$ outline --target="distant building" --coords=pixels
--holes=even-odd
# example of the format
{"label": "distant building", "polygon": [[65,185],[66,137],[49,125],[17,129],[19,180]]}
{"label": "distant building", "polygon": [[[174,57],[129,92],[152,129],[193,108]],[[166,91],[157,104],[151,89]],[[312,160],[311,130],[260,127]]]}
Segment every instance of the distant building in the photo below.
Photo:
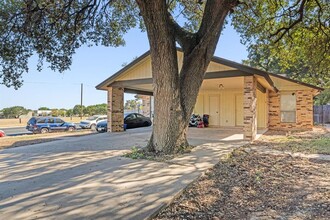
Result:
{"label": "distant building", "polygon": [[33,111],[29,111],[28,113],[24,115],[20,115],[19,118],[31,118],[34,114],[34,112]]}
{"label": "distant building", "polygon": [[37,110],[35,116],[51,116],[52,111],[50,110]]}

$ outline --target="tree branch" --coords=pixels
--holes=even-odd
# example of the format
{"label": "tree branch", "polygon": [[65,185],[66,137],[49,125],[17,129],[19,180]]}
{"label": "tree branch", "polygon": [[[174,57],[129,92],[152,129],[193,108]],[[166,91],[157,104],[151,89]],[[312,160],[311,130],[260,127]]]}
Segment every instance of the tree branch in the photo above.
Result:
{"label": "tree branch", "polygon": [[188,47],[190,43],[195,37],[195,35],[188,31],[187,31],[178,24],[174,19],[172,15],[168,12],[169,19],[171,28],[174,30],[175,37],[178,42],[183,49],[184,50]]}
{"label": "tree branch", "polygon": [[[273,42],[275,43],[279,42],[284,36],[287,33],[295,26],[303,20],[304,14],[304,9],[306,1],[307,0],[302,0],[298,10],[296,14],[291,17],[293,17],[298,14],[300,14],[299,15],[298,19],[293,22],[287,27],[283,27],[279,29],[274,33],[270,35],[272,37],[277,36],[279,34],[281,35]],[[291,10],[291,6],[289,9]]]}

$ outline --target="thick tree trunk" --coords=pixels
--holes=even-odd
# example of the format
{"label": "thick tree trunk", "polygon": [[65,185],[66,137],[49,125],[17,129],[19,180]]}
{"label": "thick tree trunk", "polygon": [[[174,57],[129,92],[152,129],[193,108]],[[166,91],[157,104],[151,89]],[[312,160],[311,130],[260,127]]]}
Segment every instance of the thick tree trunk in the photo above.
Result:
{"label": "thick tree trunk", "polygon": [[[234,6],[233,2],[238,2],[231,0],[221,0],[207,1],[203,18],[199,32],[192,34],[180,28],[171,17],[167,10],[166,1],[162,0],[137,0],[140,9],[146,25],[150,46],[152,65],[153,82],[154,106],[155,115],[152,134],[147,148],[151,151],[160,152],[168,154],[176,153],[189,145],[186,136],[189,122],[206,69],[214,53],[225,18],[229,10]],[[183,65],[179,73],[176,46],[176,39],[181,44],[184,54]]]}

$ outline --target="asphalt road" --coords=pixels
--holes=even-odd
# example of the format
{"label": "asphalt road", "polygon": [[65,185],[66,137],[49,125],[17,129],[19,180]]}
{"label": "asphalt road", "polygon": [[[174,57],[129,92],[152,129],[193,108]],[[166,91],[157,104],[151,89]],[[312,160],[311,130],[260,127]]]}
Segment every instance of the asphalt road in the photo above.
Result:
{"label": "asphalt road", "polygon": [[6,128],[0,129],[4,131],[7,136],[13,136],[27,134],[32,134],[32,132],[28,131],[27,131],[25,127],[14,127],[10,128]]}
{"label": "asphalt road", "polygon": [[[24,127],[20,127],[4,128],[0,128],[0,130],[3,130],[7,136],[15,136],[28,134],[32,134],[32,132],[28,131],[25,127],[24,125]],[[81,129],[77,123],[76,126],[77,130],[80,130]]]}

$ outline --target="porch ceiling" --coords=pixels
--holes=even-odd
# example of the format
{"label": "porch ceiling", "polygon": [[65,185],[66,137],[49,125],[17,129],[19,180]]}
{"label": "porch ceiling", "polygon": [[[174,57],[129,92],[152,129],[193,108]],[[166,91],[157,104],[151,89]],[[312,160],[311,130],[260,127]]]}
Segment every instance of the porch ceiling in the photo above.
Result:
{"label": "porch ceiling", "polygon": [[205,79],[202,84],[201,89],[202,90],[212,90],[231,89],[242,89],[243,87],[244,81],[244,77],[234,77],[232,78],[228,78],[210,79]]}
{"label": "porch ceiling", "polygon": [[[222,89],[239,89],[243,89],[244,79],[244,77],[236,77],[232,78],[228,78],[210,79],[205,79],[202,84],[201,89],[202,90],[216,90],[218,91]],[[152,92],[152,85],[151,83],[149,84],[143,84],[129,85],[125,86],[125,88],[133,90],[138,90]],[[221,86],[222,84],[222,88],[220,88]]]}
{"label": "porch ceiling", "polygon": [[[204,79],[204,80],[200,89],[200,91],[215,91],[226,90],[243,89],[244,83],[244,77],[242,76],[240,77],[216,78],[212,79]],[[124,87],[126,92],[131,93],[137,93],[140,91],[145,94],[146,93],[152,93],[153,89],[152,85],[151,80],[139,79],[141,80],[123,81],[119,81],[118,83],[114,83],[114,85]],[[262,78],[257,77],[257,81],[259,82],[262,87],[267,88],[267,84],[266,81],[263,81]]]}

